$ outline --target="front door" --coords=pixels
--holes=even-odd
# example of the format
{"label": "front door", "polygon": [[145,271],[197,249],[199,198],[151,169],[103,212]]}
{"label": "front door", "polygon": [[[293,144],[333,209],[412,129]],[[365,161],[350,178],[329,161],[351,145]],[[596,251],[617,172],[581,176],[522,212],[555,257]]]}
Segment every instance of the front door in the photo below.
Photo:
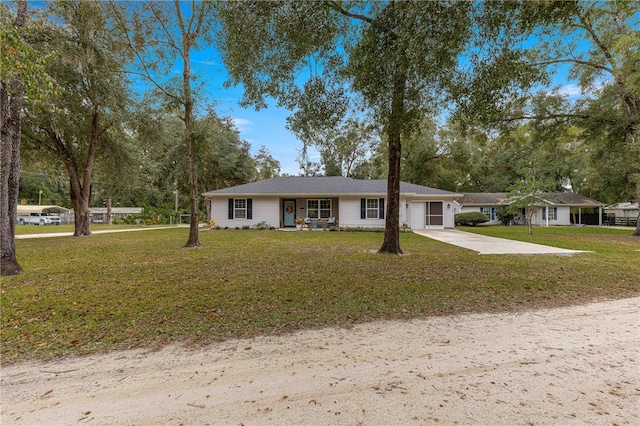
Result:
{"label": "front door", "polygon": [[291,227],[295,226],[295,221],[296,211],[295,200],[283,200],[283,218],[284,226]]}
{"label": "front door", "polygon": [[426,202],[426,214],[425,229],[440,229],[444,228],[443,211],[443,202]]}

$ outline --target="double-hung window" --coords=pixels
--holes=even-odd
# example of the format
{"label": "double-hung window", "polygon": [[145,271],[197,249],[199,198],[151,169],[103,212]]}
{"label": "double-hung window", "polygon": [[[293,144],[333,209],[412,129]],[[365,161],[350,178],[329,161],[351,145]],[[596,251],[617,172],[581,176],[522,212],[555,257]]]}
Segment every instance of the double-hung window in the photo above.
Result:
{"label": "double-hung window", "polygon": [[309,218],[314,219],[325,219],[331,217],[331,201],[332,200],[328,199],[311,200],[307,200],[307,214]]}
{"label": "double-hung window", "polygon": [[246,215],[247,211],[246,199],[234,199],[234,218],[239,219],[244,219],[248,216]]}
{"label": "double-hung window", "polygon": [[378,219],[379,217],[379,199],[367,199],[366,202],[366,218],[369,219]]}
{"label": "double-hung window", "polygon": [[229,206],[228,219],[252,219],[252,198],[229,198]]}
{"label": "double-hung window", "polygon": [[373,198],[369,199],[361,198],[360,201],[360,219],[364,220],[367,219],[385,219],[384,206],[384,198]]}

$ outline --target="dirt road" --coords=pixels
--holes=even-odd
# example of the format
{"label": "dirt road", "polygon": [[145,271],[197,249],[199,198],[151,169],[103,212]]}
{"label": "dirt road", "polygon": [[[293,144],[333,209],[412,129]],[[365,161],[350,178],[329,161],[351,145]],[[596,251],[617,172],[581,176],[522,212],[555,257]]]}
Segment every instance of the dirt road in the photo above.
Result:
{"label": "dirt road", "polygon": [[565,308],[513,314],[476,314],[398,322],[376,322],[345,329],[312,330],[284,336],[229,341],[197,351],[175,346],[151,353],[137,350],[41,363],[20,364],[2,368],[2,425],[44,425],[218,425],[303,424],[307,425],[476,424],[640,424],[640,297]]}

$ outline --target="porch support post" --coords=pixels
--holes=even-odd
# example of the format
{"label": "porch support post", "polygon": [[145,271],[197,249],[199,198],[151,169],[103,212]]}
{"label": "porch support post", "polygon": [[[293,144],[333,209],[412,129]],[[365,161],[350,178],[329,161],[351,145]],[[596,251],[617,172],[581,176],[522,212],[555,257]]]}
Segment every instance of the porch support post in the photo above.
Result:
{"label": "porch support post", "polygon": [[582,225],[580,224],[582,224],[581,215],[581,207],[579,207],[579,220],[578,224]]}
{"label": "porch support post", "polygon": [[602,223],[602,206],[599,206],[598,211],[598,223],[601,227]]}
{"label": "porch support post", "polygon": [[544,207],[546,208],[546,225],[548,228],[549,224],[549,206]]}

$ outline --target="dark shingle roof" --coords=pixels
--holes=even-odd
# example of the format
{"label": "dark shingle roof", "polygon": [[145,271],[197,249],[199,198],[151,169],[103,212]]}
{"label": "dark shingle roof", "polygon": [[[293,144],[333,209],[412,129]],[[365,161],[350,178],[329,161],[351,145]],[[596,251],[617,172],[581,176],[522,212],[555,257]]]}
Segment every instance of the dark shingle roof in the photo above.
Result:
{"label": "dark shingle roof", "polygon": [[[362,180],[343,177],[279,177],[207,192],[204,196],[227,195],[269,195],[323,195],[356,194],[385,195],[387,191],[387,179],[373,180]],[[401,182],[401,194],[436,195],[455,195],[455,193],[419,185]]]}
{"label": "dark shingle roof", "polygon": [[552,193],[550,194],[545,194],[545,199],[555,205],[563,205],[579,207],[595,207],[604,206],[604,203],[576,194],[572,193]]}
{"label": "dark shingle roof", "polygon": [[[573,193],[545,193],[540,197],[554,205],[563,205],[573,207],[594,207],[605,206],[601,202]],[[466,193],[456,201],[461,205],[466,206],[485,206],[507,205],[509,201],[505,193]]]}
{"label": "dark shingle roof", "polygon": [[481,205],[494,206],[506,203],[505,202],[506,193],[466,193],[456,201],[461,205],[472,205],[483,206]]}

